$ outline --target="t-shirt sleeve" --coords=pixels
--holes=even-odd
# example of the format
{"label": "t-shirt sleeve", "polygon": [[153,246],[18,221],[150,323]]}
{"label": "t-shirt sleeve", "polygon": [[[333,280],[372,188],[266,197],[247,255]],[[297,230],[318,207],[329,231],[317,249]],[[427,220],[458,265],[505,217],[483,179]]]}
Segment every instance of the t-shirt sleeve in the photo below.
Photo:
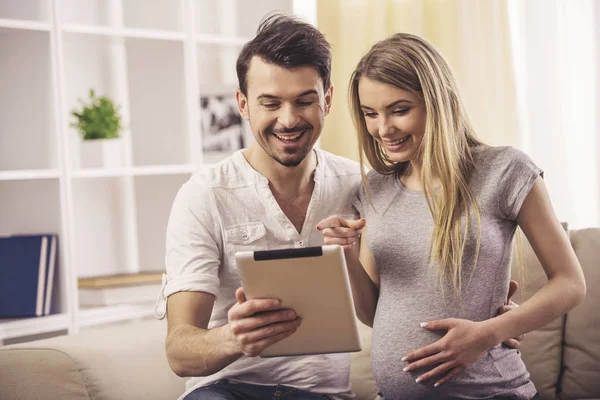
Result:
{"label": "t-shirt sleeve", "polygon": [[359,216],[363,216],[363,207],[361,199],[361,195],[362,187],[361,187],[356,190],[352,200],[352,205],[356,211],[356,212]]}
{"label": "t-shirt sleeve", "polygon": [[221,232],[216,215],[216,209],[212,192],[199,177],[193,177],[181,187],[174,201],[167,226],[165,260],[166,264],[167,278],[163,293],[165,297],[180,291],[199,291],[217,295],[220,282],[219,277]]}
{"label": "t-shirt sleeve", "polygon": [[500,211],[504,217],[511,220],[515,220],[525,199],[529,193],[534,183],[539,176],[543,176],[543,171],[532,161],[530,157],[523,152],[513,148],[506,148],[500,155],[497,164],[501,170],[500,181],[498,187],[499,192],[498,196]]}

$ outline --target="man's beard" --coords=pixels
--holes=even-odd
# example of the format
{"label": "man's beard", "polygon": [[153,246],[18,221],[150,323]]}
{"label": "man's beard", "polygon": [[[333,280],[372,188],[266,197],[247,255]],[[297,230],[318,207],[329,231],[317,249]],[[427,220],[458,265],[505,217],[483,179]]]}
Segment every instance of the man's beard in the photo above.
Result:
{"label": "man's beard", "polygon": [[[311,148],[310,144],[308,143],[291,154],[299,155],[289,160],[285,160],[280,157],[272,150],[267,152],[271,157],[281,165],[291,168],[296,167],[302,163],[302,162],[310,152]],[[267,133],[269,139],[268,142],[272,140],[280,140],[275,137],[274,133],[281,134],[303,131],[303,136],[311,133],[313,128],[312,125],[307,122],[303,122],[290,129],[286,128],[282,128],[274,129],[273,127],[269,127],[265,132]],[[304,140],[304,137],[300,138]]]}
{"label": "man's beard", "polygon": [[306,157],[310,152],[310,144],[306,144],[306,145],[300,148],[296,152],[292,153],[298,156],[291,159],[284,160],[277,154],[273,151],[269,152],[269,155],[276,161],[280,164],[286,167],[292,168],[297,166],[302,163]]}

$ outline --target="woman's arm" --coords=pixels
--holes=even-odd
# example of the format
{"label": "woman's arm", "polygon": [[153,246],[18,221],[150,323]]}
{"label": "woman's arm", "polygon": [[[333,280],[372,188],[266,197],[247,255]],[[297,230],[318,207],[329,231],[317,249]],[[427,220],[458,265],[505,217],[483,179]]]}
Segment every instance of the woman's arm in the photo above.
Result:
{"label": "woman's arm", "polygon": [[543,267],[549,280],[544,287],[519,307],[498,317],[479,322],[475,322],[459,319],[449,319],[430,322],[422,325],[427,330],[447,330],[446,336],[436,342],[408,354],[403,360],[410,363],[405,370],[410,371],[427,366],[439,365],[418,378],[419,382],[437,376],[444,376],[435,383],[442,384],[474,363],[490,348],[510,338],[538,329],[570,310],[583,300],[586,290],[585,280],[579,263],[569,241],[554,212],[544,182],[538,177],[523,203],[516,220],[528,239]]}
{"label": "woman's arm", "polygon": [[352,287],[354,301],[357,315],[361,322],[372,328],[379,294],[380,283],[379,276],[373,257],[366,243],[366,227],[363,228],[360,243],[360,251],[357,265],[352,265],[348,261],[348,267],[349,275]]}
{"label": "woman's arm", "polygon": [[379,292],[379,276],[376,269],[374,260],[366,244],[365,233],[366,222],[363,217],[359,220],[348,220],[338,216],[331,216],[318,223],[317,229],[323,232],[325,244],[340,244],[344,249],[357,317],[362,322],[372,328]]}
{"label": "woman's arm", "polygon": [[579,304],[585,296],[586,288],[583,272],[567,235],[556,216],[549,198],[546,187],[542,179],[538,178],[525,200],[517,217],[517,222],[527,237],[548,278],[546,285],[526,302],[516,309],[497,318],[491,319],[485,322],[495,341],[499,343],[509,337],[535,330],[547,324]]}

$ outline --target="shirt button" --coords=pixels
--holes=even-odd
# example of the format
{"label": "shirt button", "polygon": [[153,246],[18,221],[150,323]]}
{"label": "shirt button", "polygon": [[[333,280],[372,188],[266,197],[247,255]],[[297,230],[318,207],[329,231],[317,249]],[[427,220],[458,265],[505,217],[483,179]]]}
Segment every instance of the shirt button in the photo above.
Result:
{"label": "shirt button", "polygon": [[300,241],[297,243],[299,247],[304,248],[305,246],[305,245],[303,241]]}
{"label": "shirt button", "polygon": [[243,240],[247,240],[249,238],[248,234],[243,234],[242,236]]}

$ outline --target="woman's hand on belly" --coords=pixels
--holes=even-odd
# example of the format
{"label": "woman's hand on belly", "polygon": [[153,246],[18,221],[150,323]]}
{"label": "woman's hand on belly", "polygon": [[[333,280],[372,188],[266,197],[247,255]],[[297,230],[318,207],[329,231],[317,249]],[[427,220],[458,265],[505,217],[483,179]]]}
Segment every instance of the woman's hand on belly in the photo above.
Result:
{"label": "woman's hand on belly", "polygon": [[484,322],[477,322],[461,319],[444,319],[430,322],[422,325],[425,330],[436,331],[444,330],[448,332],[439,340],[429,345],[420,348],[406,355],[402,360],[408,362],[408,366],[403,371],[411,371],[426,367],[434,368],[418,377],[416,381],[420,382],[437,377],[436,387],[443,384],[479,360],[486,351],[498,343],[493,343],[494,337],[488,330]]}

